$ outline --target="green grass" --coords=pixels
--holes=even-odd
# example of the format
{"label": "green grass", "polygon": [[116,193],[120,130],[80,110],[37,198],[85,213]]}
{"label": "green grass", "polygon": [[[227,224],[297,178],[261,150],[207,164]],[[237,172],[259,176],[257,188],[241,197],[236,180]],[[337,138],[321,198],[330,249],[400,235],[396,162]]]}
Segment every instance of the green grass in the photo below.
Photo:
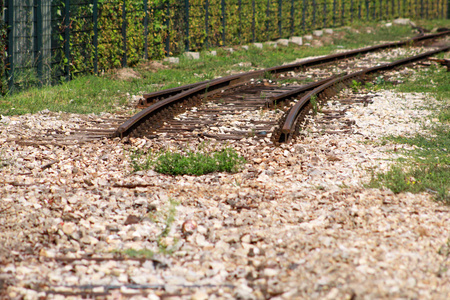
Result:
{"label": "green grass", "polygon": [[[392,166],[388,172],[375,174],[371,182],[373,187],[385,186],[397,193],[409,191],[415,193],[427,191],[435,195],[437,200],[450,204],[450,84],[450,73],[443,67],[437,67],[433,65],[429,68],[422,70],[417,75],[407,78],[405,83],[397,86],[385,85],[400,92],[417,92],[428,93],[436,99],[437,103],[430,103],[429,107],[432,111],[431,124],[425,127],[427,134],[417,134],[413,136],[394,136],[387,138],[395,143],[406,144],[416,146],[415,149],[406,152],[408,159],[399,162]],[[441,123],[436,125],[436,119]]]}
{"label": "green grass", "polygon": [[128,249],[121,251],[116,251],[119,253],[127,256],[133,258],[145,258],[150,259],[154,257],[155,253],[152,251],[148,249],[142,249],[138,250],[134,249]]}
{"label": "green grass", "polygon": [[[131,95],[137,95],[163,89],[228,75],[229,71],[240,72],[276,66],[300,58],[328,54],[335,50],[344,48],[348,49],[365,46],[383,41],[392,41],[410,37],[414,35],[409,26],[398,26],[386,27],[375,23],[361,24],[363,23],[353,24],[356,29],[336,29],[337,36],[333,37],[333,43],[322,47],[300,47],[294,46],[273,48],[268,46],[261,49],[251,46],[249,51],[238,49],[232,53],[221,49],[217,49],[217,56],[207,55],[202,55],[200,60],[190,60],[181,56],[179,65],[167,65],[166,69],[150,70],[145,63],[135,68],[142,78],[126,81],[117,79],[109,73],[102,76],[88,76],[76,78],[70,82],[50,87],[34,88],[0,98],[0,115],[17,115],[41,111],[45,109],[74,113],[89,113],[112,112],[123,109],[128,100],[127,93]],[[251,67],[238,65],[242,62],[251,62]],[[427,22],[425,27],[432,28],[434,23]],[[448,23],[442,22],[441,26],[448,25]],[[372,33],[366,33],[369,27]]]}
{"label": "green grass", "polygon": [[167,151],[162,152],[157,155],[151,153],[146,156],[144,154],[136,152],[131,152],[130,159],[133,171],[147,170],[153,168],[157,172],[169,175],[194,175],[198,176],[214,172],[228,172],[233,173],[238,172],[245,161],[243,157],[239,156],[235,150],[230,148],[225,148],[219,151],[209,152],[204,152],[186,151],[182,153]]}

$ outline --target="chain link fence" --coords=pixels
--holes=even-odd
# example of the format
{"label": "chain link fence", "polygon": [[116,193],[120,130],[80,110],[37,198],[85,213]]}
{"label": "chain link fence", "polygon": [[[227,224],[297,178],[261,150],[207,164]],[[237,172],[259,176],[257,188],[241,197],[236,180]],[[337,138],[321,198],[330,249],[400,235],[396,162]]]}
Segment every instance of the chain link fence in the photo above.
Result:
{"label": "chain link fence", "polygon": [[350,25],[354,20],[371,21],[387,20],[400,17],[422,19],[450,18],[449,0],[177,0],[2,0],[2,21],[7,26],[2,36],[3,40],[2,88],[7,85],[9,91],[18,90],[34,86],[53,84],[68,80],[79,74],[94,74],[113,68],[131,66],[143,59],[159,58],[188,51],[220,46],[266,41],[303,34],[314,29]]}

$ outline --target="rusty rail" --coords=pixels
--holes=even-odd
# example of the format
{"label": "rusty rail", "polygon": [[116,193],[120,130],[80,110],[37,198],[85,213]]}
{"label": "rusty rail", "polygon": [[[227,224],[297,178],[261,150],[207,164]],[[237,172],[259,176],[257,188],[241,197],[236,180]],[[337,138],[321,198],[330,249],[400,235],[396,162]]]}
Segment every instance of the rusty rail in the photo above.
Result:
{"label": "rusty rail", "polygon": [[[366,53],[383,49],[402,46],[412,43],[435,38],[450,34],[450,31],[442,32],[413,38],[405,41],[388,43],[349,51],[342,53],[306,60],[298,63],[273,67],[241,74],[233,75],[201,83],[184,86],[150,94],[147,94],[146,103],[153,103],[129,119],[119,126],[112,136],[121,138],[128,135],[135,136],[145,135],[150,129],[159,127],[164,119],[170,118],[179,113],[183,112],[188,108],[202,103],[202,98],[222,90],[232,88],[244,84],[254,78],[261,78],[268,72],[274,74],[282,73],[300,69],[315,65],[320,65]],[[154,100],[164,98],[164,95],[171,95],[167,98],[159,101]]]}
{"label": "rusty rail", "polygon": [[280,143],[292,141],[291,140],[299,130],[302,113],[307,106],[311,103],[311,99],[315,96],[318,100],[322,101],[338,93],[342,88],[347,87],[355,80],[362,80],[369,74],[395,68],[395,67],[406,64],[426,58],[440,52],[442,52],[450,50],[450,46],[445,46],[438,49],[392,62],[369,68],[353,73],[333,79],[309,92],[304,96],[289,110],[281,129],[278,142]]}
{"label": "rusty rail", "polygon": [[[437,33],[419,36],[403,41],[387,43],[386,44],[378,45],[352,50],[341,53],[315,58],[292,64],[268,68],[261,71],[251,71],[256,75],[260,76],[262,74],[267,73],[277,74],[297,70],[303,68],[319,65],[356,56],[360,54],[364,54],[375,51],[395,47],[399,47],[429,39],[437,38],[449,34],[449,31],[445,31]],[[205,81],[181,86],[160,91],[144,94],[142,99],[139,101],[138,105],[142,107],[146,107],[166,98],[174,96],[179,93],[217,80],[218,79]]]}

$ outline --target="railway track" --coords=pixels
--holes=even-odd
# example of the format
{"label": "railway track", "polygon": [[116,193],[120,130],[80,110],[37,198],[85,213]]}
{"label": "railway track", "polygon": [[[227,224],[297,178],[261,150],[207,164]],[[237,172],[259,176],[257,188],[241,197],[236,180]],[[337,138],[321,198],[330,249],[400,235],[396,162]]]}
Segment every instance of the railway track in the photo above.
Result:
{"label": "railway track", "polygon": [[[423,36],[400,42],[390,43],[359,49],[307,60],[296,63],[231,76],[144,95],[138,105],[142,110],[119,126],[111,135],[118,137],[145,137],[152,138],[164,137],[180,141],[188,141],[194,139],[211,139],[219,141],[228,141],[237,140],[251,144],[256,140],[277,144],[291,141],[299,131],[302,123],[312,107],[311,102],[317,99],[320,104],[354,81],[361,82],[367,79],[371,75],[417,61],[449,49],[447,46],[399,60],[378,65],[379,61],[370,61],[361,66],[357,63],[363,61],[354,57],[372,53],[385,49],[426,42],[449,34],[450,32],[443,32],[436,34]],[[296,77],[312,67],[320,67],[324,70],[319,76],[315,76],[316,81],[303,84],[279,84],[270,78],[277,76]]]}
{"label": "railway track", "polygon": [[[9,140],[25,145],[75,145],[108,138],[145,137],[152,139],[161,137],[166,139],[184,143],[194,140],[213,140],[226,143],[232,141],[238,141],[249,144],[260,142],[268,144],[288,142],[298,133],[301,125],[311,108],[310,100],[318,97],[321,103],[354,80],[362,81],[374,73],[436,54],[432,51],[418,58],[413,57],[405,59],[397,65],[386,63],[384,67],[372,70],[367,69],[392,56],[392,48],[415,44],[423,44],[448,35],[450,31],[417,37],[409,40],[378,45],[300,61],[295,63],[225,77],[147,94],[139,102],[137,107],[143,109],[130,118],[127,112],[97,116],[73,116],[82,119],[74,128],[62,125],[57,128],[46,130],[29,139],[14,138],[15,134],[11,131]],[[290,127],[283,122],[290,121]],[[446,50],[441,47],[437,52]],[[331,86],[324,86],[331,81]],[[309,99],[303,97],[310,94]],[[289,82],[283,83],[288,78]]]}

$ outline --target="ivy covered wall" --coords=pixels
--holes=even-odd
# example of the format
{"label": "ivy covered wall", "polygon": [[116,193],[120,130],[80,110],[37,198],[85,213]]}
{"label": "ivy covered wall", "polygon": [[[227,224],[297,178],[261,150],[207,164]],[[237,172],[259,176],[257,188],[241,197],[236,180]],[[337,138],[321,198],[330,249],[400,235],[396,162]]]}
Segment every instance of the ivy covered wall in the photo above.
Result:
{"label": "ivy covered wall", "polygon": [[[0,72],[2,80],[1,93],[6,91],[6,81],[12,89],[25,88],[29,85],[56,83],[70,79],[80,74],[91,74],[114,68],[132,66],[144,59],[155,59],[189,50],[198,50],[212,47],[265,41],[297,35],[301,35],[314,29],[350,25],[353,20],[372,21],[387,20],[399,17],[433,19],[447,17],[448,0],[226,0],[26,0],[26,5],[21,5],[22,1],[0,0],[4,15],[0,24],[1,61]],[[19,29],[13,29],[18,24],[28,30],[28,40],[24,42]],[[26,51],[18,46],[27,43]],[[10,30],[6,29],[3,19],[7,22]],[[17,60],[27,64],[18,65]],[[50,20],[45,17],[50,13]]]}

